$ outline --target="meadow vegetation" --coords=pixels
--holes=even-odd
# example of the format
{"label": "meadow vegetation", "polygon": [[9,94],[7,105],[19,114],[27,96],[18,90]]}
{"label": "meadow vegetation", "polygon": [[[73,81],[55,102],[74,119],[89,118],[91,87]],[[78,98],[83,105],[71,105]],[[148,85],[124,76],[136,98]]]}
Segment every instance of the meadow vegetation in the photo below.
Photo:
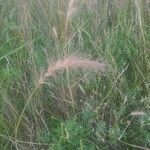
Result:
{"label": "meadow vegetation", "polygon": [[0,150],[101,150],[148,150],[150,147],[150,0],[0,0]]}

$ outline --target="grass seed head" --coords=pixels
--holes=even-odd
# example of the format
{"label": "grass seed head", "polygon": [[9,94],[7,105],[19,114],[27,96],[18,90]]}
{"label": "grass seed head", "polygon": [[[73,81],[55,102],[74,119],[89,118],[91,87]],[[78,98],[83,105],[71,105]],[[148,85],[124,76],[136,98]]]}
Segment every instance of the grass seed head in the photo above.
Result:
{"label": "grass seed head", "polygon": [[55,73],[61,70],[68,69],[79,69],[77,68],[84,69],[92,69],[96,71],[104,71],[104,70],[106,66],[106,64],[105,63],[101,63],[97,61],[88,59],[86,58],[82,58],[78,56],[68,56],[68,57],[61,60],[58,60],[58,61],[53,64],[55,65],[50,65],[46,74],[45,73],[45,77],[49,77],[50,76],[55,75]]}

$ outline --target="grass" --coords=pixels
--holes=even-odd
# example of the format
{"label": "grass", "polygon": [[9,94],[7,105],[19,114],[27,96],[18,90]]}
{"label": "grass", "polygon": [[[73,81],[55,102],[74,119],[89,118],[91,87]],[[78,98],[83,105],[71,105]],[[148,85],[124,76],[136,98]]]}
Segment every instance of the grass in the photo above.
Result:
{"label": "grass", "polygon": [[76,149],[82,150],[133,149],[141,149],[146,150],[150,149],[150,51],[150,4],[149,0],[131,0],[123,1],[114,0],[110,1],[96,0],[42,0],[0,0],[0,87],[0,150],[7,150],[11,149],[22,150],[38,149],[51,150],[67,150]]}

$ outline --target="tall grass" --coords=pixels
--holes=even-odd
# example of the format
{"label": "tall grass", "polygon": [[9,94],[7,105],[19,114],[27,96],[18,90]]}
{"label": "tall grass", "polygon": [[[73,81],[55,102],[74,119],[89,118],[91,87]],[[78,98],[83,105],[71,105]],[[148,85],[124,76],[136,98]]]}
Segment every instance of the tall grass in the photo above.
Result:
{"label": "tall grass", "polygon": [[6,150],[13,149],[21,150],[28,149],[69,149],[89,149],[93,150],[98,149],[150,149],[150,55],[150,8],[150,4],[149,0],[92,0],[10,0],[0,0],[0,87],[0,149]]}

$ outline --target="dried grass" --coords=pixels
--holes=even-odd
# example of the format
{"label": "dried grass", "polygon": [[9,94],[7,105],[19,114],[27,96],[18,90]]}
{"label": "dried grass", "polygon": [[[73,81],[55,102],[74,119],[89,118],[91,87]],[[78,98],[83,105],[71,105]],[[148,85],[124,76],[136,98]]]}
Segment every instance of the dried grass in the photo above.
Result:
{"label": "dried grass", "polygon": [[77,8],[78,0],[70,0],[68,6],[68,8],[65,22],[65,29],[66,33],[67,33],[69,21],[71,21],[72,17],[76,14],[77,10]]}
{"label": "dried grass", "polygon": [[135,116],[144,116],[145,114],[145,112],[137,111],[132,112],[130,115]]}
{"label": "dried grass", "polygon": [[93,12],[97,9],[98,5],[98,0],[85,0],[84,2],[86,6],[90,12]]}

